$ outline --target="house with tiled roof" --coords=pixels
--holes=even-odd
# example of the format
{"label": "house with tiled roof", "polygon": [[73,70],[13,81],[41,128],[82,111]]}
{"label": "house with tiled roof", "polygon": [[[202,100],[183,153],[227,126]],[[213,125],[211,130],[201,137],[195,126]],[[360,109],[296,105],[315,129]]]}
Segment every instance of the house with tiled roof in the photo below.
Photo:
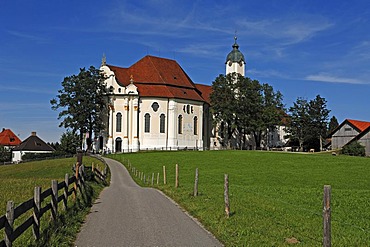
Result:
{"label": "house with tiled roof", "polygon": [[32,132],[31,135],[12,150],[12,162],[14,163],[18,163],[22,161],[22,156],[27,153],[51,153],[55,151],[55,149],[53,148],[36,135],[36,132]]}
{"label": "house with tiled roof", "polygon": [[4,146],[6,148],[11,149],[20,144],[21,142],[21,141],[10,129],[6,129],[4,127],[0,133],[0,146]]}
{"label": "house with tiled roof", "polygon": [[346,145],[347,145],[354,141],[358,141],[365,146],[366,154],[367,156],[370,155],[370,122],[349,119],[345,119],[336,129],[334,129],[331,135],[331,145],[333,150],[339,149]]}

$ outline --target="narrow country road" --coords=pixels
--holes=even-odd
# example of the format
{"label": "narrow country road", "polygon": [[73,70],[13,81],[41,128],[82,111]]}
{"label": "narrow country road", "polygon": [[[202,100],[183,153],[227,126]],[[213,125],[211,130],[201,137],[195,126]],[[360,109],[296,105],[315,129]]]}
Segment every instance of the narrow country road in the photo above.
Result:
{"label": "narrow country road", "polygon": [[110,168],[112,176],[110,186],[102,191],[99,198],[95,203],[91,209],[91,213],[87,216],[86,221],[77,237],[75,245],[79,247],[92,246],[168,246],[222,246],[222,244],[187,215],[177,206],[157,190],[149,188],[144,188],[140,187],[133,181],[125,167],[120,163],[111,159],[105,159]]}

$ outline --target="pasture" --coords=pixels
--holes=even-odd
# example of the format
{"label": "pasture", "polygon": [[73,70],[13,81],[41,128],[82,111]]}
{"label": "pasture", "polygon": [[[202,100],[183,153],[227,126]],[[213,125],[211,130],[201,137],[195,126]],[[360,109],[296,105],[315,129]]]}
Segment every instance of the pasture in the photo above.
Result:
{"label": "pasture", "polygon": [[[160,184],[155,186],[172,198],[197,219],[221,241],[227,246],[290,246],[295,243],[301,246],[322,246],[323,224],[322,216],[323,206],[323,185],[332,185],[332,246],[369,246],[370,239],[370,159],[365,158],[316,154],[306,154],[251,151],[181,151],[179,152],[154,152],[110,155],[128,166],[128,159],[132,166],[145,174],[147,178],[160,172]],[[231,214],[230,219],[225,217],[223,196],[224,174],[229,174],[229,183]],[[199,196],[193,197],[195,169],[199,168]],[[175,164],[179,164],[179,188],[175,188]],[[163,184],[162,166],[166,166],[167,184]],[[137,183],[143,186],[149,186],[136,177],[132,174]]]}
{"label": "pasture", "polygon": [[[37,161],[6,166],[0,166],[0,215],[4,215],[6,211],[6,202],[12,200],[16,206],[29,199],[34,196],[34,186],[41,186],[43,191],[51,187],[51,180],[63,181],[66,173],[73,175],[72,165],[76,163],[76,158],[69,158],[65,159],[61,159]],[[41,219],[42,229],[46,230],[45,235],[53,235],[52,240],[46,239],[42,240],[47,242],[34,243],[31,227],[18,239],[14,242],[14,246],[44,246],[45,244],[51,246],[70,246],[73,241],[78,230],[85,216],[89,210],[83,202],[75,204],[68,202],[72,208],[66,215],[62,210],[60,213],[62,219],[58,222],[58,226],[50,228],[49,225],[50,215],[46,215]],[[83,157],[83,164],[90,166],[93,161],[96,164],[100,164],[100,168],[105,167],[102,163],[96,159],[89,157]],[[96,197],[103,187],[103,185],[90,184],[93,186],[95,193],[94,197]],[[19,219],[15,221],[15,225],[19,225],[25,219],[31,215],[26,214]],[[1,240],[4,235],[4,230],[0,230]]]}

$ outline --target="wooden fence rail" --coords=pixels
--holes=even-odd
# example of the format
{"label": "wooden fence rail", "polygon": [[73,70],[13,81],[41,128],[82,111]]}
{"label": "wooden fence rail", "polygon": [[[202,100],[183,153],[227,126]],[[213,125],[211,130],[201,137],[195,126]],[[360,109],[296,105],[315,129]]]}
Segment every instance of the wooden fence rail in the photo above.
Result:
{"label": "wooden fence rail", "polygon": [[[76,165],[77,170],[74,176],[65,175],[65,180],[59,183],[55,180],[52,180],[51,184],[51,188],[44,190],[46,191],[41,192],[41,187],[35,187],[34,193],[34,197],[14,208],[14,201],[8,201],[7,205],[6,214],[0,217],[0,230],[4,229],[5,232],[4,239],[0,240],[0,247],[11,247],[13,242],[29,228],[33,225],[33,235],[36,240],[40,238],[40,220],[45,213],[51,210],[51,217],[52,221],[57,221],[58,217],[58,204],[63,201],[63,209],[66,210],[68,209],[67,203],[69,198],[73,193],[75,200],[77,195],[77,191],[80,191],[81,195],[84,195],[85,178],[84,165],[80,166]],[[14,229],[14,221],[22,215],[30,210],[33,210],[32,215],[26,219],[23,223]],[[106,179],[104,174],[96,168],[92,170],[95,176],[102,180]],[[50,202],[42,207],[42,203],[49,197],[51,197]],[[58,196],[59,190],[63,190],[62,194]],[[69,186],[73,184],[75,185],[70,189]]]}

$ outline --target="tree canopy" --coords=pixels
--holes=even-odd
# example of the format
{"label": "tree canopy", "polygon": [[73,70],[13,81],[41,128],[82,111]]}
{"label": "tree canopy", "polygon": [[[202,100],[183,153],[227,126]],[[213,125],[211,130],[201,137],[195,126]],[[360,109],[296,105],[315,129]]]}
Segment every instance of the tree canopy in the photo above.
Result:
{"label": "tree canopy", "polygon": [[103,120],[103,116],[107,111],[107,106],[106,97],[107,89],[105,83],[105,77],[101,72],[101,71],[92,66],[87,70],[81,67],[79,74],[65,77],[62,83],[62,89],[58,90],[58,95],[50,101],[53,110],[61,109],[57,118],[62,120],[59,126],[70,130],[74,133],[78,133],[80,143],[82,142],[83,134],[85,133],[89,133],[89,138],[87,141],[88,146],[90,146],[93,133],[97,133],[104,128],[105,124]]}
{"label": "tree canopy", "polygon": [[309,149],[313,148],[317,150],[321,149],[321,145],[322,139],[326,137],[328,132],[328,121],[330,110],[328,110],[326,105],[327,101],[318,94],[314,99],[309,101],[306,99],[299,97],[293,104],[289,109],[290,123],[287,129],[291,141],[297,140],[299,147],[302,152],[305,146],[308,150]]}
{"label": "tree canopy", "polygon": [[[224,146],[231,146],[241,148],[245,148],[246,140],[246,134],[251,134],[254,138],[257,148],[260,147],[263,136],[268,128],[271,130],[281,122],[283,110],[282,95],[279,91],[275,92],[272,86],[267,84],[262,84],[257,80],[253,80],[236,73],[233,73],[225,75],[219,75],[212,84],[212,90],[211,99],[212,111],[216,125],[220,126],[221,136],[221,141]],[[235,138],[236,142],[232,143],[230,139]]]}

